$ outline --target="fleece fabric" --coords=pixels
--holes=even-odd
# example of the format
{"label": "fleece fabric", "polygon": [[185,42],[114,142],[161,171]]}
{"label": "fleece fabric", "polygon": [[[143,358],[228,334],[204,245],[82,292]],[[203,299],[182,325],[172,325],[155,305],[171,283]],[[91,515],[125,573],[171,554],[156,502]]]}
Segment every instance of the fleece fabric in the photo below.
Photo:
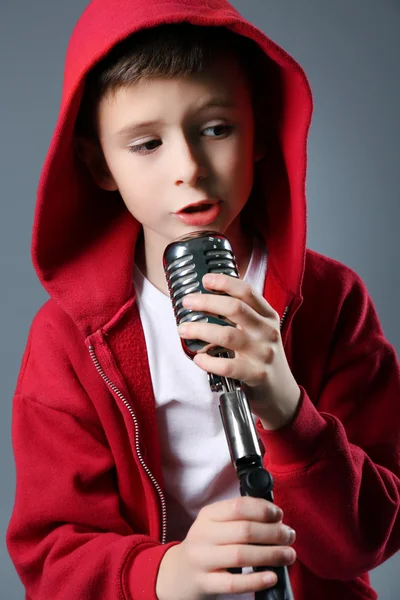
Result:
{"label": "fleece fabric", "polygon": [[400,464],[399,366],[393,347],[387,342],[365,285],[350,268],[306,248],[306,197],[307,136],[312,115],[312,96],[304,71],[291,57],[223,0],[92,0],[73,31],[67,53],[59,118],[40,179],[33,231],[32,253],[35,269],[50,298],[33,320],[14,396],[12,434],[16,465],[16,499],[7,534],[8,550],[26,591],[26,600],[156,600],[156,578],[161,559],[173,542],[166,544],[167,518],[155,404],[143,332],[132,282],[136,242],[141,228],[116,193],[97,189],[74,153],[74,125],[81,101],[86,74],[118,41],[148,26],[186,21],[196,25],[224,26],[254,41],[265,56],[265,69],[260,65],[259,81],[267,84],[274,101],[265,107],[273,116],[273,127],[266,135],[267,157],[256,164],[254,187],[245,214],[263,237],[270,253],[263,295],[284,319],[282,335],[289,363],[303,394],[295,420],[281,430],[268,432],[257,422],[257,430],[265,450],[264,463],[275,479],[274,498],[285,514],[284,521],[296,530],[297,562],[289,569],[295,600],[375,600],[367,574],[400,548],[399,490]]}

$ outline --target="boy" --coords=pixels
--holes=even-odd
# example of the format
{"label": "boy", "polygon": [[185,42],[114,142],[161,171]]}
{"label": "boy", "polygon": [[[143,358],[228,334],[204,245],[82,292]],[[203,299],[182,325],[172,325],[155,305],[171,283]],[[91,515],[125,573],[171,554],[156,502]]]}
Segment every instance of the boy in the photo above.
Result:
{"label": "boy", "polygon": [[[305,183],[306,143],[312,105],[308,83],[298,64],[245,20],[225,0],[176,2],[95,0],[90,4],[74,30],[68,52],[60,117],[40,183],[33,242],[34,265],[51,298],[34,319],[14,397],[13,434],[17,473],[16,501],[7,537],[9,551],[30,599],[157,599],[247,598],[277,581],[248,570],[254,565],[289,565],[295,600],[376,598],[366,573],[398,550],[399,436],[399,370],[394,350],[385,340],[374,308],[360,279],[345,266],[305,249]],[[202,323],[178,331],[186,338],[199,337],[236,351],[230,360],[201,355],[192,363],[182,354],[162,269],[162,254],[167,244],[185,233],[212,229],[225,234],[233,245],[242,280],[217,275],[204,284],[227,295],[188,296],[187,306],[227,316],[237,327],[221,328]],[[275,479],[275,506],[261,499],[240,497],[217,408],[219,399],[208,388],[207,371],[243,380],[265,452],[264,463]],[[242,574],[229,572],[229,567],[245,567]]]}

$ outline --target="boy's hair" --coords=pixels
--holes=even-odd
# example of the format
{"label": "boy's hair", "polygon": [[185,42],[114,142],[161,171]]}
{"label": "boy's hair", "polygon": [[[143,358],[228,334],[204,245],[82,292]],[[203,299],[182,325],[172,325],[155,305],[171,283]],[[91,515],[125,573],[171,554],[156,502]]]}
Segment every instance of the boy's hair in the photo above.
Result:
{"label": "boy's hair", "polygon": [[266,116],[265,95],[261,87],[265,85],[264,77],[260,77],[260,61],[264,62],[264,73],[266,56],[252,40],[236,34],[225,27],[196,26],[186,22],[173,24],[166,24],[143,30],[135,33],[113,47],[109,53],[91,69],[86,78],[84,91],[75,129],[75,135],[97,140],[96,114],[98,104],[103,97],[123,87],[131,85],[139,81],[159,77],[175,78],[201,72],[218,57],[228,52],[236,57],[248,81],[253,101],[253,106],[257,129],[263,124]]}

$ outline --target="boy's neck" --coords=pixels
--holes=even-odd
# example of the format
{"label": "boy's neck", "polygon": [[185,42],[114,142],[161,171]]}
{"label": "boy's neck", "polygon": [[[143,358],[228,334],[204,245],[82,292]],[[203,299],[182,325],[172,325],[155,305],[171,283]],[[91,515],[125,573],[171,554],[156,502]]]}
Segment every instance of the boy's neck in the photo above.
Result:
{"label": "boy's neck", "polygon": [[[142,274],[160,291],[169,297],[169,294],[162,263],[162,256],[166,245],[164,240],[159,240],[158,248],[153,239],[151,243],[146,243],[146,235],[142,232],[138,240],[136,247],[135,261]],[[238,226],[231,225],[225,234],[232,246],[240,274],[242,278],[246,272],[253,248],[253,239],[251,233],[239,223]]]}

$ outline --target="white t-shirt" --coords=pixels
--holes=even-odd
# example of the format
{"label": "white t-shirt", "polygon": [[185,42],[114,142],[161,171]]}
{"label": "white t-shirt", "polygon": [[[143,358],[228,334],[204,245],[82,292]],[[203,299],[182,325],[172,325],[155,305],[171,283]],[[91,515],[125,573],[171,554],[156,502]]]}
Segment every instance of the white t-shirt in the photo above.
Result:
{"label": "white t-shirt", "polygon": [[[182,541],[203,506],[240,495],[238,478],[232,464],[219,410],[219,394],[211,392],[207,374],[194,364],[185,354],[182,348],[170,299],[149,282],[135,264],[134,277],[138,308],[145,336],[152,382],[155,397],[167,513],[167,541]],[[255,237],[250,261],[244,279],[256,290],[262,293],[267,269],[267,252],[262,239]],[[250,600],[254,594],[242,594],[233,596],[221,595],[221,599]]]}

